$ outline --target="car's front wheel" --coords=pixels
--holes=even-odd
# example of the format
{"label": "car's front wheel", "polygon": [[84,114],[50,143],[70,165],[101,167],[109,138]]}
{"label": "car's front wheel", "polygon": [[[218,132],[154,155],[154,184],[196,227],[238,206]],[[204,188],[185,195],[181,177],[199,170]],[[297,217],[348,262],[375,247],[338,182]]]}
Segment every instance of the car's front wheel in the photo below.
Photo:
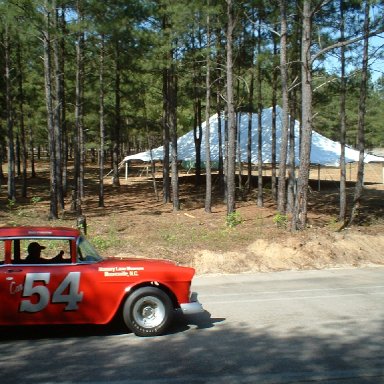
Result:
{"label": "car's front wheel", "polygon": [[158,288],[150,287],[144,287],[133,292],[127,299],[123,307],[123,318],[126,325],[138,336],[155,336],[163,333],[171,320],[173,312],[173,308],[172,303],[168,295]]}

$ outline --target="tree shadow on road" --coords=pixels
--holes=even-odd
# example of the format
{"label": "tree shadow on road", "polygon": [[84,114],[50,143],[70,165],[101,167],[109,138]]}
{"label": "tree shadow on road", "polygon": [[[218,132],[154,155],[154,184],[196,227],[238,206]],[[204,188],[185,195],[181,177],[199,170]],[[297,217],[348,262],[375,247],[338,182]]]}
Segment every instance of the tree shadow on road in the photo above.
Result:
{"label": "tree shadow on road", "polygon": [[[82,337],[124,335],[131,333],[119,318],[106,325],[95,325],[91,324],[77,325],[37,325],[0,327],[0,342],[5,341],[35,340],[42,339]],[[165,335],[181,333],[191,328],[202,329],[214,327],[215,323],[226,320],[222,318],[212,318],[209,312],[205,311],[199,314],[185,316],[180,312],[175,312],[173,320]]]}
{"label": "tree shadow on road", "polygon": [[68,330],[59,334],[36,333],[5,337],[0,340],[0,367],[2,384],[15,383],[29,383],[36,380],[40,383],[152,383],[299,383],[319,382],[326,383],[356,383],[363,384],[384,382],[384,370],[382,364],[384,355],[383,322],[372,320],[369,329],[361,329],[360,335],[355,333],[356,324],[353,320],[343,322],[343,326],[331,324],[326,332],[316,334],[298,327],[287,328],[284,334],[272,325],[256,329],[244,323],[233,324],[213,317],[208,313],[203,313],[194,319],[184,319],[176,317],[169,333],[161,337],[140,338],[133,335],[115,332],[106,332],[97,327],[85,332],[83,327],[78,327],[76,332]]}

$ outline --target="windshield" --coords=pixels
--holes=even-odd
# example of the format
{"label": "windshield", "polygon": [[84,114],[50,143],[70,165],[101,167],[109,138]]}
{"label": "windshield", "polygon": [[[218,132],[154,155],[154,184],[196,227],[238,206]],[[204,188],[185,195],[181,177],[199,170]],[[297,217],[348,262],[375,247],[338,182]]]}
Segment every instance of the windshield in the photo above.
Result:
{"label": "windshield", "polygon": [[97,262],[102,260],[102,258],[93,247],[88,240],[87,241],[83,236],[79,237],[77,248],[78,250],[78,257],[79,261],[86,262]]}

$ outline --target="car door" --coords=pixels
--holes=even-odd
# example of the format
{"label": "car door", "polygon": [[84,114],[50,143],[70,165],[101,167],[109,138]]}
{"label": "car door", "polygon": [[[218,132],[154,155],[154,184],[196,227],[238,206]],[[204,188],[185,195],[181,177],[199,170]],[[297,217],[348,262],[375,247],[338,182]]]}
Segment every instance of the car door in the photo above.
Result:
{"label": "car door", "polygon": [[25,275],[18,313],[20,323],[29,324],[102,324],[108,322],[113,315],[117,305],[111,298],[117,295],[111,295],[106,283],[102,279],[103,273],[98,270],[98,263],[75,262],[70,264],[42,265],[37,269],[31,265],[22,270]]}
{"label": "car door", "polygon": [[[23,239],[13,240],[12,247],[8,242],[5,247],[8,251],[7,263],[0,264],[0,290],[1,294],[0,307],[0,324],[8,325],[35,324],[69,324],[96,323],[100,324],[108,322],[114,314],[123,290],[117,290],[116,284],[108,284],[100,267],[100,260],[84,252],[85,257],[81,261],[77,256],[77,248],[75,240],[69,240],[69,249],[64,252],[67,257],[66,262],[61,262],[28,264],[24,254],[29,244],[23,244]],[[44,246],[44,255],[49,260],[49,256],[54,256],[64,245],[56,246],[53,239],[48,239],[45,245],[43,239],[39,239],[39,243]]]}
{"label": "car door", "polygon": [[23,267],[24,276],[23,289],[20,298],[20,303],[18,307],[18,318],[21,323],[43,324],[66,323],[70,324],[76,322],[76,313],[79,309],[79,305],[83,299],[83,293],[80,288],[80,272],[72,265],[56,265],[26,266]]}
{"label": "car door", "polygon": [[[68,255],[64,261],[59,263],[54,260],[51,264],[49,257],[40,263],[28,264],[22,254],[22,239],[15,239],[11,242],[6,240],[4,248],[7,255],[5,264],[0,264],[0,290],[1,294],[0,309],[0,324],[30,324],[71,323],[77,320],[76,312],[79,308],[79,304],[83,299],[83,293],[80,286],[81,274],[76,265],[72,263],[72,253],[71,248],[76,248],[73,240],[62,240],[60,244],[61,250],[67,242],[68,245],[66,251]],[[57,248],[57,243],[50,239],[46,242],[53,248]]]}
{"label": "car door", "polygon": [[0,252],[1,256],[0,271],[0,324],[13,324],[15,321],[17,316],[21,293],[23,290],[25,275],[25,270],[22,266],[15,263],[12,257],[15,248],[14,241],[8,239],[2,239],[0,242]]}

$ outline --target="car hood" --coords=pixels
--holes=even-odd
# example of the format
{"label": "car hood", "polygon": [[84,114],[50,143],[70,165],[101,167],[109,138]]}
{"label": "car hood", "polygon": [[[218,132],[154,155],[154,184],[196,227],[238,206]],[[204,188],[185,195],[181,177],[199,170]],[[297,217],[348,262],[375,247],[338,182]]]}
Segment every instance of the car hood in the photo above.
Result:
{"label": "car hood", "polygon": [[120,264],[140,265],[144,264],[149,265],[156,265],[154,264],[163,265],[172,265],[176,266],[178,265],[174,262],[169,260],[161,259],[138,258],[130,257],[131,258],[120,257],[108,257],[103,260],[104,263],[111,264],[116,264],[116,263]]}
{"label": "car hood", "polygon": [[137,271],[139,275],[143,276],[144,275],[159,274],[163,276],[172,276],[189,280],[191,280],[195,273],[195,269],[190,267],[179,266],[175,263],[173,261],[157,259],[137,258],[109,258],[97,263],[100,272],[117,272],[119,271],[123,273],[127,271],[131,274],[131,271]]}

